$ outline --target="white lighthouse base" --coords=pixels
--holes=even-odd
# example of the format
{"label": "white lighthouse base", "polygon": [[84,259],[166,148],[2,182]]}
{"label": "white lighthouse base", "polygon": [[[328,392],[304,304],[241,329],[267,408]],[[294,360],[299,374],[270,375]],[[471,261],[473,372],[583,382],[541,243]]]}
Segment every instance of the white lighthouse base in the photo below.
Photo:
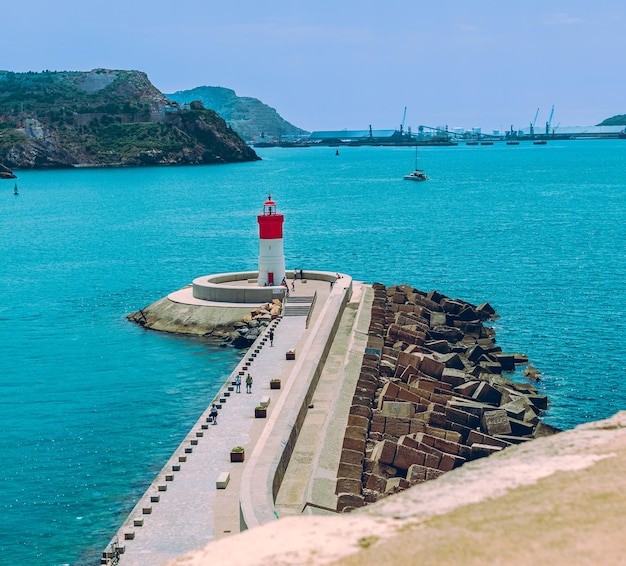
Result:
{"label": "white lighthouse base", "polygon": [[260,239],[260,250],[258,263],[259,267],[258,276],[258,284],[260,287],[269,286],[279,286],[285,277],[285,262],[283,248],[283,241],[281,237],[280,239]]}

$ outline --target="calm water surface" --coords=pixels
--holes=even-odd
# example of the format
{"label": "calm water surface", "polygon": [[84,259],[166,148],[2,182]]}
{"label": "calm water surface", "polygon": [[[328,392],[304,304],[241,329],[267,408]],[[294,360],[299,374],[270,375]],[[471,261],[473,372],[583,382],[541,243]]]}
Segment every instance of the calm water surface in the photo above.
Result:
{"label": "calm water surface", "polygon": [[620,347],[625,330],[626,232],[626,142],[615,140],[440,148],[420,148],[420,164],[433,179],[426,183],[403,182],[402,176],[414,168],[413,148],[342,148],[338,157],[332,148],[259,150],[262,162],[222,166],[19,173],[20,196],[13,196],[13,181],[0,182],[0,412],[2,469],[0,473],[0,565],[98,564],[102,549],[239,360],[239,352],[212,347],[204,341],[143,331],[125,320],[125,316],[206,273],[255,269],[258,250],[256,215],[270,191],[284,216],[286,266],[346,272],[365,282],[405,283],[477,303],[489,301],[502,317],[495,323],[498,341],[505,351],[526,353],[543,375],[538,388],[552,400],[545,421],[562,428],[606,417],[626,407],[626,365]]}

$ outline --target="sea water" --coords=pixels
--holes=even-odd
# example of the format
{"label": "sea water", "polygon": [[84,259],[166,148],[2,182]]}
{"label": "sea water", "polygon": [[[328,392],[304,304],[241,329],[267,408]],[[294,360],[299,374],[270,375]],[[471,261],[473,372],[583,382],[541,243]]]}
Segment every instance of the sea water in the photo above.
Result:
{"label": "sea water", "polygon": [[414,148],[389,147],[320,148],[259,150],[261,162],[216,166],[18,172],[19,195],[13,195],[13,181],[0,181],[0,459],[0,565],[98,564],[103,548],[240,359],[241,352],[208,344],[205,340],[146,331],[125,320],[126,315],[186,285],[197,276],[224,271],[255,270],[258,251],[257,215],[270,192],[284,218],[286,267],[343,272],[368,283],[408,283],[424,291],[433,290],[477,304],[488,301],[501,316],[493,324],[503,351],[524,353],[543,375],[537,386],[552,402],[543,420],[560,428],[607,417],[626,406],[625,364],[621,346],[625,330],[626,232],[626,141],[593,140],[534,144],[419,148],[419,164],[432,179],[421,184],[402,180],[414,167]]}

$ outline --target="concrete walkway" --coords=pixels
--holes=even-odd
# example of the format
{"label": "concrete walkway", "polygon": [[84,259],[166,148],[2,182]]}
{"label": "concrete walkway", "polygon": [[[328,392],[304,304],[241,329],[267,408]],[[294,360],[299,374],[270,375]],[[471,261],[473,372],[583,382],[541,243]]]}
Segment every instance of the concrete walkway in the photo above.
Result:
{"label": "concrete walkway", "polygon": [[[292,370],[296,365],[294,361],[286,359],[286,352],[294,348],[299,357],[309,340],[311,331],[306,329],[306,316],[286,316],[272,322],[270,328],[274,328],[274,345],[270,346],[267,329],[251,348],[213,401],[221,404],[217,425],[206,423],[210,404],[123,524],[105,553],[111,559],[116,544],[124,548],[118,559],[121,566],[152,566],[161,564],[218,538],[240,530],[240,482],[246,463],[231,463],[229,453],[234,446],[244,446],[247,457],[251,454],[266,425],[266,419],[255,419],[253,410],[264,399],[269,402],[268,419],[281,398],[289,392],[289,381],[298,377]],[[328,282],[310,280],[306,283],[297,281],[294,296],[311,295],[317,291],[317,301],[310,318],[309,329],[313,326],[331,292],[342,293],[342,288],[331,289]],[[243,371],[241,393],[228,391],[235,376]],[[226,489],[216,489],[216,481],[225,473],[229,475],[229,481]],[[246,393],[245,378],[248,371],[254,379],[252,393]],[[272,378],[281,378],[283,386],[280,390],[269,389]]]}

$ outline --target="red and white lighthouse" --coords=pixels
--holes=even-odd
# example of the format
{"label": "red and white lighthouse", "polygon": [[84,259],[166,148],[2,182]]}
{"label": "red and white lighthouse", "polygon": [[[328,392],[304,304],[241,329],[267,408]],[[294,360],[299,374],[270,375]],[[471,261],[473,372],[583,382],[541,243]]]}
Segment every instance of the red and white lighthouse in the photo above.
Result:
{"label": "red and white lighthouse", "polygon": [[260,232],[260,250],[258,264],[258,286],[267,286],[280,285],[285,277],[285,266],[282,229],[284,218],[283,214],[277,214],[276,209],[276,204],[272,199],[270,194],[264,204],[263,213],[257,216],[258,220]]}

